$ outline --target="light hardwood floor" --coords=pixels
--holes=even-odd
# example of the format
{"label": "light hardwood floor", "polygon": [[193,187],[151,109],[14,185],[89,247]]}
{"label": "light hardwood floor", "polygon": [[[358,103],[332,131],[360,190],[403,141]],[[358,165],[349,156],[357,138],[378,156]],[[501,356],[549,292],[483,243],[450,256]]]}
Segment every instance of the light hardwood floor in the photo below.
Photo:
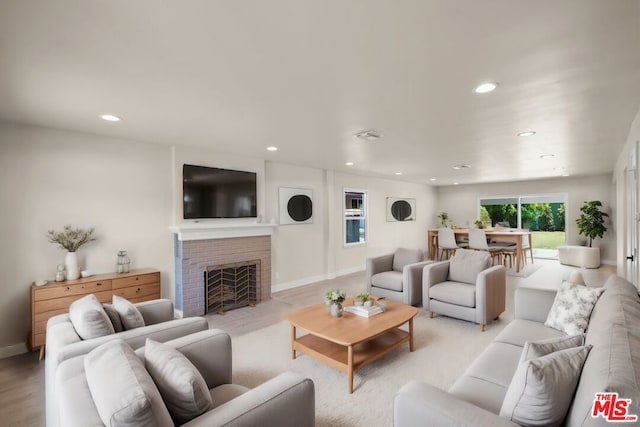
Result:
{"label": "light hardwood floor", "polygon": [[[330,280],[319,282],[273,294],[271,299],[251,307],[246,307],[231,311],[223,315],[211,314],[206,316],[211,328],[218,328],[227,331],[232,337],[241,335],[279,322],[284,319],[286,313],[292,309],[322,302],[323,291],[329,288],[337,288],[344,289],[348,295],[354,295],[365,290],[365,272],[360,272]],[[44,426],[44,362],[39,362],[37,351],[0,360],[0,426]],[[574,268],[560,266],[556,261],[536,260],[536,265],[542,264],[542,268],[529,278],[507,277],[507,281],[515,287],[522,286],[552,286],[561,282],[560,276],[568,277],[568,272]],[[586,271],[585,279],[587,283],[596,285],[604,282],[607,276],[615,273],[615,267],[604,266],[599,269]]]}

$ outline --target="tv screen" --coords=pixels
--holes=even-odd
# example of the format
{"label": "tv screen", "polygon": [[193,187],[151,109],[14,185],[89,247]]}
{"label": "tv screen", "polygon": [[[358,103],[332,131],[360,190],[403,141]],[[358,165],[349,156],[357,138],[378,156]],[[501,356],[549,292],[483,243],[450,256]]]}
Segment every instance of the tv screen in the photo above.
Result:
{"label": "tv screen", "polygon": [[245,218],[256,217],[256,173],[183,164],[183,213],[184,219],[232,218]]}

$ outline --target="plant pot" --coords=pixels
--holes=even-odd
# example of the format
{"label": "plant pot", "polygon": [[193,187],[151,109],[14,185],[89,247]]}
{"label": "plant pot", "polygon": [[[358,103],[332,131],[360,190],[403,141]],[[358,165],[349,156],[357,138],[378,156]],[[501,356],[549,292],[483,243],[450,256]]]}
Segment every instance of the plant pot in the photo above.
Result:
{"label": "plant pot", "polygon": [[363,303],[363,304],[365,308],[371,308],[371,307],[373,303],[371,300],[369,300]]}
{"label": "plant pot", "polygon": [[65,257],[66,277],[67,280],[77,280],[80,276],[80,271],[78,263],[77,252],[68,252]]}
{"label": "plant pot", "polygon": [[341,305],[339,304],[331,304],[331,307],[330,312],[333,317],[342,317],[342,312],[343,310]]}

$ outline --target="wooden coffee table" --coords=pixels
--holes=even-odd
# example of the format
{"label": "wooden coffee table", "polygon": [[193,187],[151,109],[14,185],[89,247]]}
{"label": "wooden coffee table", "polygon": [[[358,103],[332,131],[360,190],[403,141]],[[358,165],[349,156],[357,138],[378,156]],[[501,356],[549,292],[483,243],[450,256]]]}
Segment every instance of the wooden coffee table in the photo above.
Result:
{"label": "wooden coffee table", "polygon": [[[304,353],[325,364],[340,371],[347,373],[349,393],[353,393],[353,375],[355,370],[375,360],[408,341],[410,351],[414,351],[413,338],[413,319],[417,313],[417,308],[392,301],[387,301],[387,310],[383,313],[367,318],[344,312],[341,318],[333,318],[323,304],[306,307],[290,313],[285,317],[291,323],[291,358],[296,359],[296,351]],[[297,327],[308,333],[300,337],[296,334]],[[409,332],[397,328],[408,322]],[[353,299],[345,300],[345,306],[353,304]]]}

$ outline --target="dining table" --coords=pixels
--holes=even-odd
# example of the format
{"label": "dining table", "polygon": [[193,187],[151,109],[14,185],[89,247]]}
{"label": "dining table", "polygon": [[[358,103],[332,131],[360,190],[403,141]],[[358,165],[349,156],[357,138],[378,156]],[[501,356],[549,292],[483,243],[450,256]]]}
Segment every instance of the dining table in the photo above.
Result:
{"label": "dining table", "polygon": [[[522,250],[523,246],[522,242],[524,238],[528,239],[528,245],[532,248],[531,232],[527,230],[513,229],[484,229],[485,233],[488,239],[494,241],[511,242],[516,244],[516,272],[519,272],[523,254]],[[429,229],[428,232],[429,260],[435,260],[438,252],[438,229]],[[468,228],[453,228],[456,239],[468,237],[469,232]]]}

